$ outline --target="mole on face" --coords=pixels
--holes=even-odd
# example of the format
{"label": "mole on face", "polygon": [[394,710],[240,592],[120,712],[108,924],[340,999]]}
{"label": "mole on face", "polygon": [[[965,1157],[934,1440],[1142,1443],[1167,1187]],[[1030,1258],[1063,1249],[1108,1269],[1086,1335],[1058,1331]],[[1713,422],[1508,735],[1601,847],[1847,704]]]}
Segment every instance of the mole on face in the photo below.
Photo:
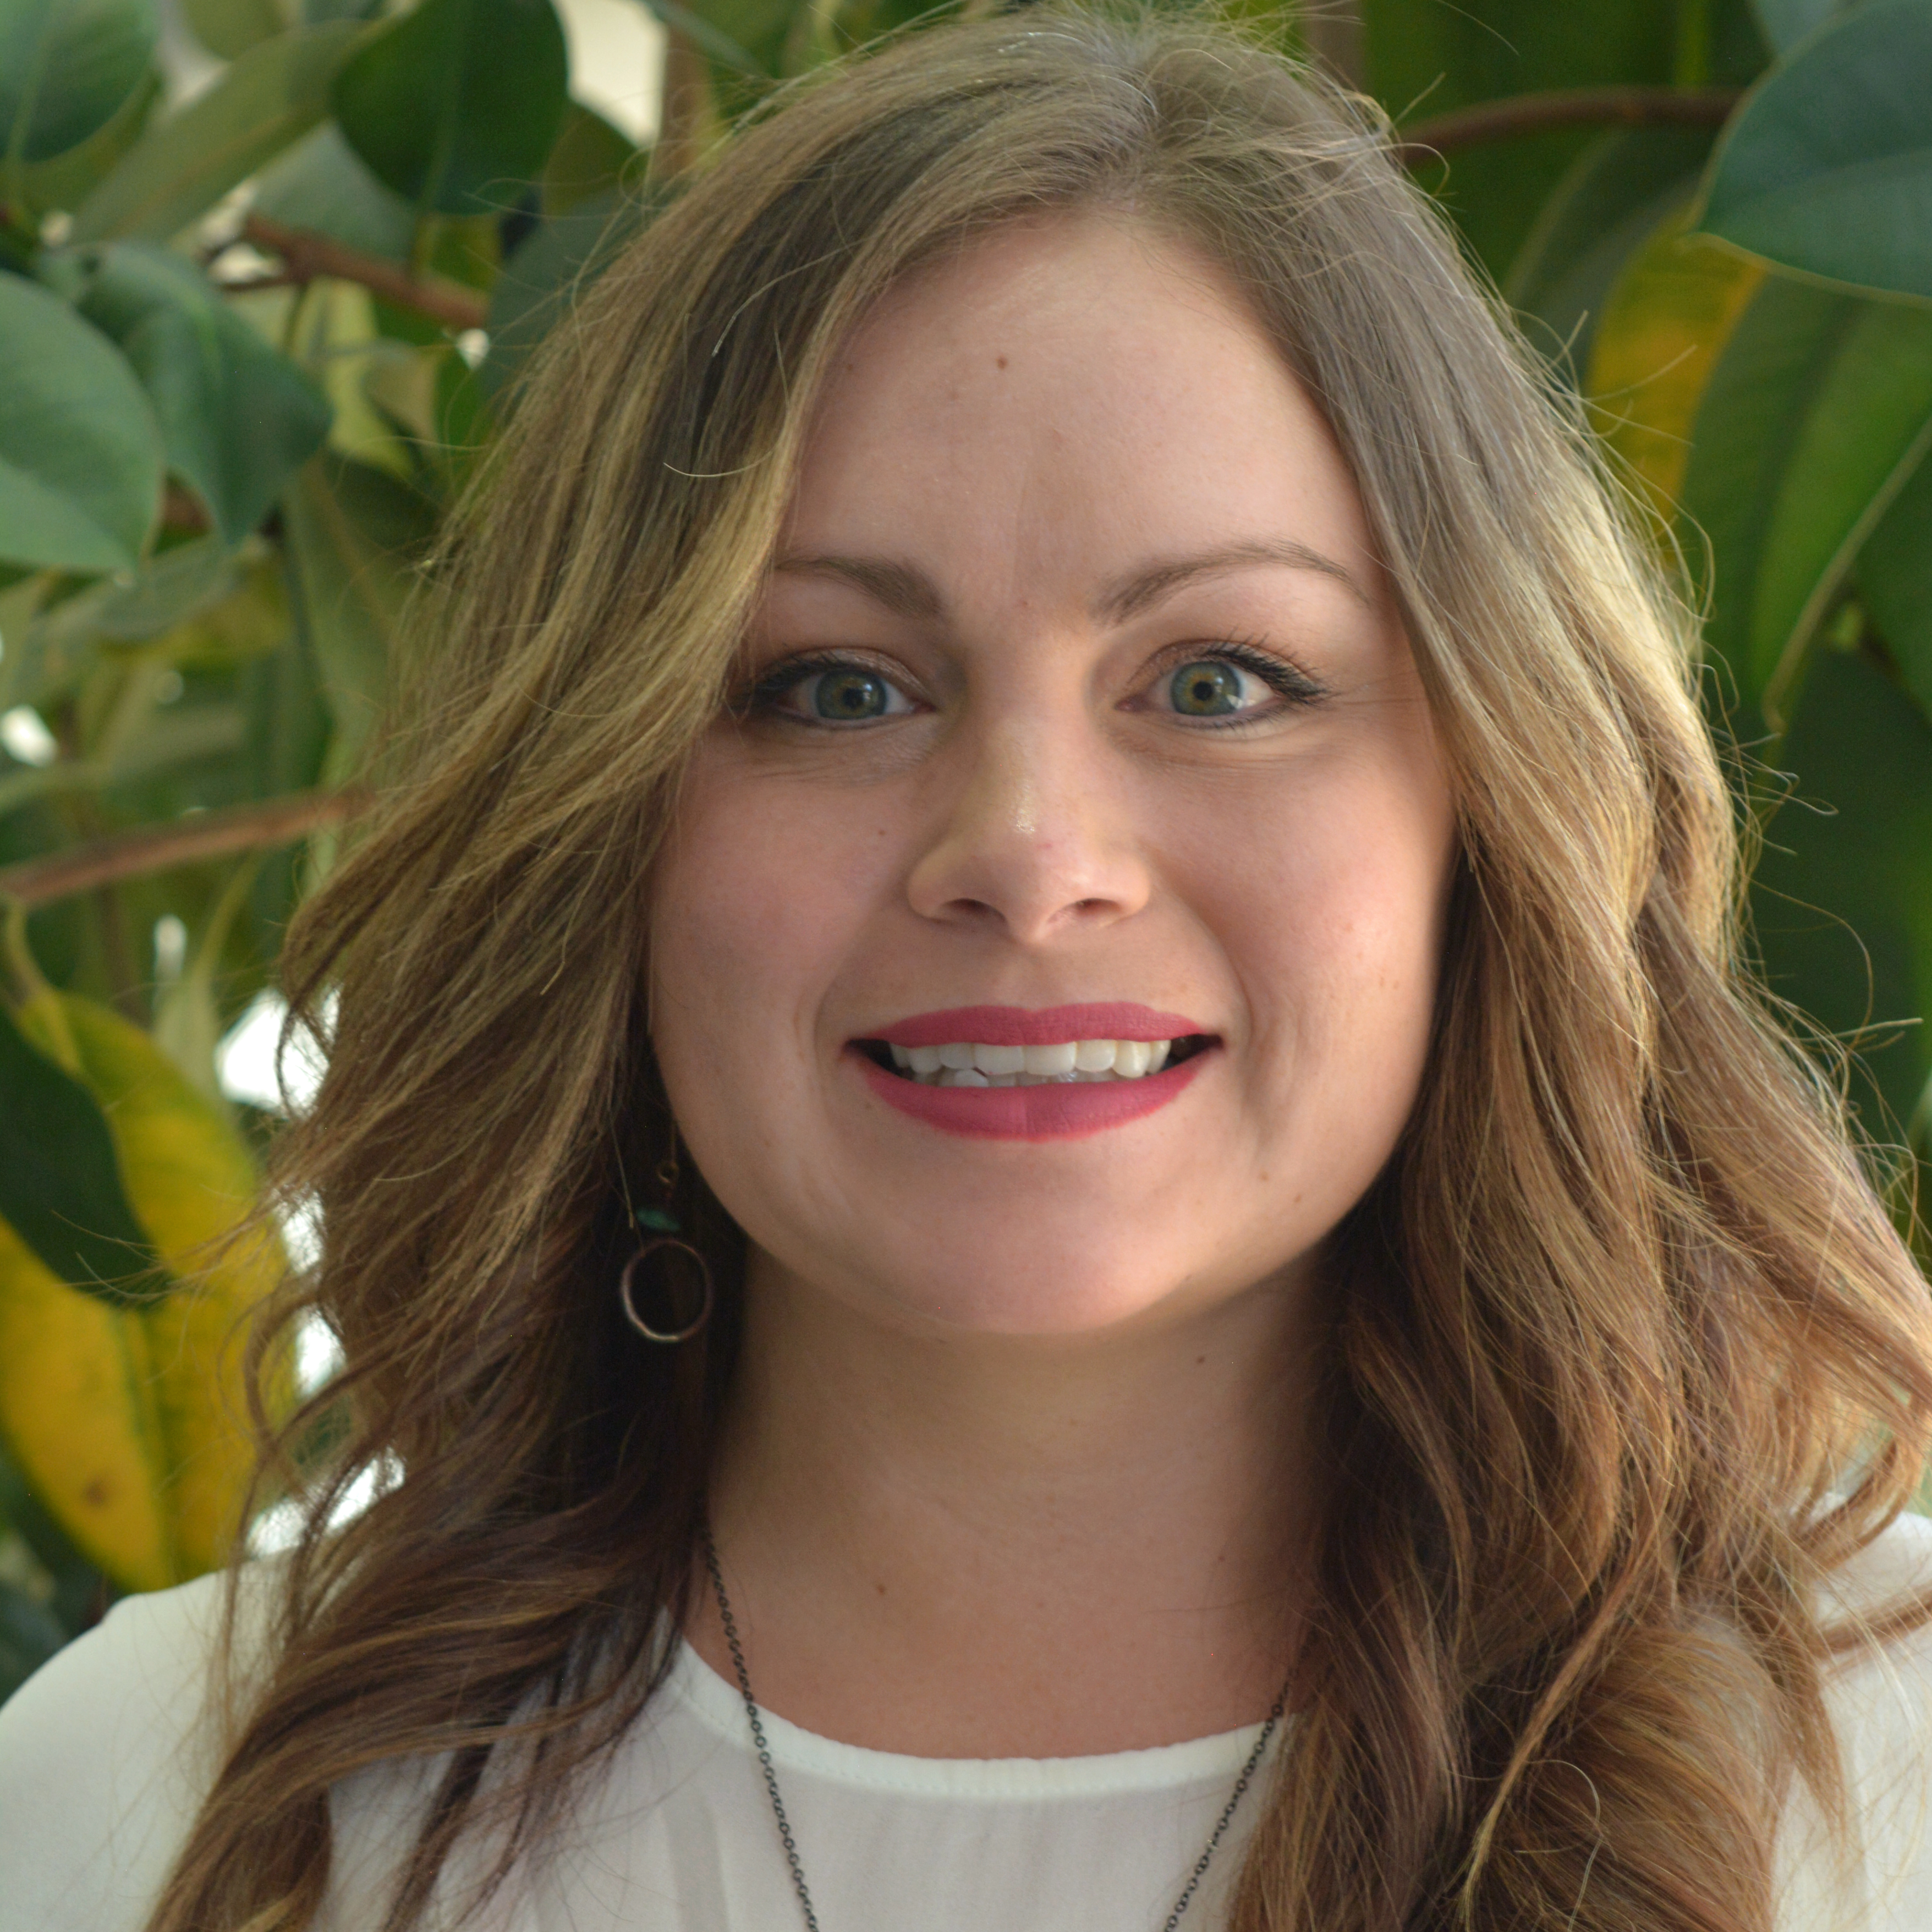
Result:
{"label": "mole on face", "polygon": [[1003,370],[1008,367],[1007,358],[1004,355],[1000,355],[996,359],[998,368]]}

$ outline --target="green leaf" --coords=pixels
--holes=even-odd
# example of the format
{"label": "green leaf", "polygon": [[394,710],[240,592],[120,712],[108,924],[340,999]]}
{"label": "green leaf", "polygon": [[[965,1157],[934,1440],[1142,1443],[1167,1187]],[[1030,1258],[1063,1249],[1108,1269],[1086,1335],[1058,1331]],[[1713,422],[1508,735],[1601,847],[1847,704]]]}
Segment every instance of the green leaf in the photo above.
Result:
{"label": "green leaf", "polygon": [[1870,0],[1828,26],[1763,81],[1731,121],[1714,160],[1702,220],[1706,232],[1788,267],[1846,285],[1932,298],[1932,8],[1924,0]]}
{"label": "green leaf", "polygon": [[1844,10],[1846,0],[1754,0],[1754,10],[1767,41],[1778,54],[1784,55],[1837,14]]}
{"label": "green leaf", "polygon": [[85,1086],[28,1042],[10,1014],[0,1007],[0,1214],[48,1270],[67,1283],[117,1302],[152,1297],[157,1284],[166,1288],[158,1256],[128,1202],[110,1130],[100,1107]]}
{"label": "green leaf", "polygon": [[1855,566],[1860,592],[1906,687],[1932,717],[1932,459],[1922,459],[1866,541]]}
{"label": "green leaf", "polygon": [[1532,334],[1546,352],[1564,356],[1576,370],[1589,366],[1591,340],[1619,274],[1671,210],[1687,201],[1715,138],[1712,130],[1694,128],[1617,128],[1598,136],[1559,182],[1511,266],[1502,292],[1519,313],[1543,326]]}
{"label": "green leaf", "polygon": [[334,765],[343,773],[352,770],[387,697],[389,665],[419,558],[434,530],[434,512],[424,500],[386,473],[326,454],[306,465],[284,495],[286,558],[298,628],[336,722]]}
{"label": "green leaf", "polygon": [[155,0],[0,0],[0,140],[10,164],[40,162],[78,146],[109,122],[146,75],[159,32]]}
{"label": "green leaf", "polygon": [[227,305],[207,277],[183,258],[152,246],[122,242],[85,253],[88,279],[79,304],[83,314],[118,342],[147,388],[164,436],[170,467],[194,488],[208,508],[218,534],[232,546],[256,527],[289,476],[322,444],[332,414],[322,391]]}
{"label": "green leaf", "polygon": [[116,238],[163,241],[171,237],[320,122],[327,112],[328,85],[346,51],[364,30],[351,22],[296,29],[249,50],[206,92],[142,139],[75,213],[73,239],[80,242]]}
{"label": "green leaf", "polygon": [[159,507],[163,454],[160,432],[134,371],[114,346],[53,294],[17,277],[0,273],[0,557],[19,564],[92,574],[130,568],[146,541]]}
{"label": "green leaf", "polygon": [[98,646],[133,643],[154,637],[229,596],[236,584],[234,558],[219,538],[208,537],[176,546],[145,561],[134,573],[98,580],[35,616],[6,635],[6,650],[0,662],[0,710],[20,702],[46,705],[74,689],[95,658]]}
{"label": "green leaf", "polygon": [[1861,1042],[1860,1058],[1889,1118],[1868,1123],[1880,1138],[1895,1138],[1909,1121],[1932,1066],[1932,1040],[1915,1018],[1932,1012],[1932,725],[1884,675],[1862,657],[1823,650],[1810,665],[1779,762],[1795,775],[1795,794],[1772,817],[1752,887],[1752,918],[1770,986],[1840,1038]]}
{"label": "green leaf", "polygon": [[620,248],[648,218],[655,202],[611,190],[576,206],[569,213],[542,222],[506,263],[492,295],[487,325],[489,350],[479,374],[484,395],[494,405],[502,398],[538,343],[560,317],[572,298],[606,268]]}
{"label": "green leaf", "polygon": [[[1671,0],[1592,0],[1592,4],[1551,4],[1551,0],[1381,0],[1362,9],[1370,90],[1402,122],[1417,121],[1519,93],[1614,83],[1666,84],[1672,80],[1676,8]],[[1474,250],[1499,279],[1504,274],[1557,183],[1592,139],[1587,131],[1564,130],[1517,136],[1456,152],[1444,171],[1433,169],[1418,176],[1437,190]]]}
{"label": "green leaf", "polygon": [[574,100],[568,104],[561,132],[544,165],[540,188],[542,212],[548,218],[563,214],[591,197],[641,181],[644,153],[602,116]]}
{"label": "green leaf", "polygon": [[272,652],[248,664],[242,676],[243,700],[248,718],[245,758],[248,793],[264,799],[316,785],[321,779],[331,727],[329,709],[302,637],[292,633]]}
{"label": "green leaf", "polygon": [[362,252],[404,262],[408,258],[416,218],[409,204],[375,178],[331,122],[316,128],[268,166],[257,178],[253,208],[264,216],[289,226],[322,233]]}
{"label": "green leaf", "polygon": [[411,13],[382,24],[346,63],[333,85],[334,112],[349,142],[380,179],[422,209],[448,214],[488,214],[513,205],[524,186],[536,180],[559,132],[566,104],[567,56],[563,32],[551,0],[425,0]]}
{"label": "green leaf", "polygon": [[182,0],[182,10],[195,39],[210,52],[224,60],[233,60],[257,44],[281,34],[292,23],[280,0]]}
{"label": "green leaf", "polygon": [[1767,280],[1736,330],[1705,393],[1684,484],[1685,510],[1712,547],[1714,611],[1706,640],[1730,668],[1742,698],[1762,702],[1774,716],[1798,674],[1813,630],[1861,546],[1915,467],[1932,431],[1932,313],[1890,304],[1864,302],[1774,277]]}
{"label": "green leaf", "polygon": [[43,213],[52,209],[73,210],[110,173],[119,160],[141,137],[163,86],[160,75],[151,68],[108,122],[77,147],[41,163],[22,167],[16,178],[21,200],[30,212]]}

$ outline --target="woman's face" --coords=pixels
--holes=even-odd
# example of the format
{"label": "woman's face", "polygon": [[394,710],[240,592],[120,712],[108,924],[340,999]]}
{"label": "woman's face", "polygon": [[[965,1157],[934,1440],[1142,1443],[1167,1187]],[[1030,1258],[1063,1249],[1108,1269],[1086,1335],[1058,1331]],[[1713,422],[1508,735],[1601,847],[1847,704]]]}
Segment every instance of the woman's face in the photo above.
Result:
{"label": "woman's face", "polygon": [[1349,474],[1322,416],[1208,262],[1124,220],[1089,217],[1012,226],[896,290],[849,341],[814,418],[776,567],[744,644],[742,704],[702,742],[654,884],[653,1034],[669,1096],[698,1166],[754,1243],[754,1278],[783,1276],[917,1331],[1068,1334],[1184,1314],[1296,1274],[1387,1160],[1417,1092],[1427,1045],[1454,840],[1451,800],[1423,692]]}

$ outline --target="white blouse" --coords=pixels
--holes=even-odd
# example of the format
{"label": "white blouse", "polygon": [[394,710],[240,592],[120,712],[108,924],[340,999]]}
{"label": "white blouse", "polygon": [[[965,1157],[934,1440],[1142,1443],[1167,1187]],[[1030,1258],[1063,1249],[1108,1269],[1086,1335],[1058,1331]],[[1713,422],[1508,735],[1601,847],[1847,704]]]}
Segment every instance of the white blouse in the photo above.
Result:
{"label": "white blouse", "polygon": [[[1229,1796],[1259,1727],[1150,1750],[1057,1760],[939,1761],[866,1750],[812,1736],[767,1712],[764,1722],[822,1932],[1161,1932]],[[139,1932],[214,1771],[210,1727],[197,1723],[219,1594],[214,1579],[121,1603],[98,1628],[61,1652],[0,1710],[0,1932]],[[490,1903],[477,1924],[492,1932],[801,1932],[803,1922],[737,1692],[685,1647],[666,1685],[553,1844]],[[1782,1837],[1780,1932],[1931,1932],[1932,1633],[1866,1650],[1837,1670],[1829,1694],[1850,1777],[1862,1845],[1840,1862],[1806,1803],[1796,1802]],[[422,1764],[365,1772],[334,1795],[336,1844],[325,1932],[371,1932],[432,1767]],[[1855,1607],[1932,1575],[1932,1522],[1907,1518],[1862,1558],[1839,1593]],[[1249,1792],[1183,1921],[1206,1932],[1220,1924],[1263,1792]],[[430,1923],[451,1923],[470,1864],[457,1860]]]}

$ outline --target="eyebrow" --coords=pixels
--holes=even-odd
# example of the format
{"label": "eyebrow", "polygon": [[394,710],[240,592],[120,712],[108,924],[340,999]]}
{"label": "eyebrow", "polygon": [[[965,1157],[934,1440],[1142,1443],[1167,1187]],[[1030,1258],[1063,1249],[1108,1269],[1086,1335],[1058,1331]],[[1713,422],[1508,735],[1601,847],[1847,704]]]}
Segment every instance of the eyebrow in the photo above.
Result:
{"label": "eyebrow", "polygon": [[[1276,564],[1327,575],[1342,583],[1360,603],[1370,602],[1365,590],[1342,565],[1294,538],[1249,540],[1147,566],[1120,579],[1102,591],[1091,607],[1095,618],[1114,625],[1127,621],[1187,582],[1251,567]],[[774,565],[775,572],[829,578],[850,584],[896,615],[920,621],[934,621],[946,616],[946,601],[931,578],[913,566],[884,559],[812,553],[782,556]]]}

